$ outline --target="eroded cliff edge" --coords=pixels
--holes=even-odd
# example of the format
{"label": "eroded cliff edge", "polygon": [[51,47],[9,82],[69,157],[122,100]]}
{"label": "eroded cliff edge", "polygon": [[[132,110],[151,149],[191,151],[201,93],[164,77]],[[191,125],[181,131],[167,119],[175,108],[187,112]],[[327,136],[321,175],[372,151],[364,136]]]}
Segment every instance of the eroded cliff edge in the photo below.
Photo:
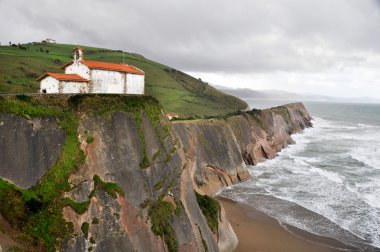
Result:
{"label": "eroded cliff edge", "polygon": [[211,199],[195,193],[194,189],[200,193],[211,193],[223,186],[249,178],[246,164],[254,164],[266,158],[272,158],[278,150],[292,142],[289,134],[297,132],[310,125],[310,117],[302,104],[293,104],[269,110],[247,112],[224,118],[170,123],[163,114],[157,101],[150,97],[141,97],[101,95],[57,96],[37,96],[0,97],[0,152],[9,154],[1,156],[0,172],[0,224],[7,227],[0,232],[0,247],[15,246],[27,250],[98,251],[177,251],[228,251],[237,246],[237,240],[220,206]]}
{"label": "eroded cliff edge", "polygon": [[299,133],[304,129],[312,126],[311,121],[311,117],[302,103],[293,103],[269,109],[261,110],[253,110],[222,118],[217,118],[205,120],[178,121],[173,124],[183,144],[194,188],[198,191],[211,195],[223,187],[249,179],[249,174],[247,169],[247,165],[254,165],[265,160],[274,158],[281,149],[294,142],[291,137],[292,134]]}

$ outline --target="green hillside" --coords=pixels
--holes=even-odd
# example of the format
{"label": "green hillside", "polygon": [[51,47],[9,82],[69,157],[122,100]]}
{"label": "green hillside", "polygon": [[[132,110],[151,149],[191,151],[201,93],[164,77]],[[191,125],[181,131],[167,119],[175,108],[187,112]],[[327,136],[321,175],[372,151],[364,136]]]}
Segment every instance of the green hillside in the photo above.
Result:
{"label": "green hillside", "polygon": [[[203,82],[175,69],[150,60],[140,55],[131,53],[124,53],[124,62],[135,66],[145,71],[146,75],[146,94],[151,95],[159,100],[166,112],[174,112],[184,115],[198,116],[207,115],[219,115],[228,113],[246,108],[247,104],[238,98],[228,95],[214,88]],[[0,46],[0,93],[34,93],[38,91],[39,83],[34,80],[46,71],[59,72],[64,72],[60,68],[65,63],[72,59],[72,50],[76,45],[52,44],[31,43],[17,46]],[[123,53],[120,51],[82,46],[85,50],[85,59],[119,63],[123,63]]]}

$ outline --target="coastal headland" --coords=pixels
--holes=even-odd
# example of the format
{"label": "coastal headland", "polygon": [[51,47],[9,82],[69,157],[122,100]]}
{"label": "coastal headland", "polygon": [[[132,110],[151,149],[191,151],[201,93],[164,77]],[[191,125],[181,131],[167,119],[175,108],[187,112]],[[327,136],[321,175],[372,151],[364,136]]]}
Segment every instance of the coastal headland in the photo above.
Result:
{"label": "coastal headland", "polygon": [[109,250],[172,251],[233,251],[239,243],[221,204],[209,197],[220,188],[249,179],[247,165],[254,165],[266,159],[274,158],[279,150],[292,143],[291,135],[311,126],[311,117],[300,102],[271,109],[232,113],[227,116],[170,122],[164,114],[161,106],[154,98],[147,96],[99,95],[17,95],[0,97],[0,156],[2,161],[0,172],[0,213],[6,228],[1,232],[0,245],[5,249],[12,247],[26,250],[99,251]]}

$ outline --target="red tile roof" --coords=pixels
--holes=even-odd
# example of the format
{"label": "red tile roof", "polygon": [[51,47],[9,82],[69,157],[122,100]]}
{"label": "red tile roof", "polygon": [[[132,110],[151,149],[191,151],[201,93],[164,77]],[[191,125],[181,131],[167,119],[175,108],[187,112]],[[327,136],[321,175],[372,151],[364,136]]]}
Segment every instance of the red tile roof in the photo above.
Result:
{"label": "red tile roof", "polygon": [[[136,74],[141,75],[146,74],[142,71],[130,65],[125,64],[121,64],[105,62],[88,60],[81,60],[81,64],[82,63],[91,69],[95,69],[106,70],[122,72]],[[67,63],[62,67],[62,70],[74,62],[72,61]]]}
{"label": "red tile roof", "polygon": [[130,73],[135,74],[144,75],[144,72],[132,66],[125,64],[121,64],[105,62],[88,60],[82,60],[81,62],[90,68],[93,69],[111,70],[116,71]]}
{"label": "red tile roof", "polygon": [[54,73],[48,72],[46,73],[35,80],[39,81],[43,79],[48,76],[50,76],[58,80],[65,81],[82,82],[88,82],[90,81],[76,74],[66,74]]}

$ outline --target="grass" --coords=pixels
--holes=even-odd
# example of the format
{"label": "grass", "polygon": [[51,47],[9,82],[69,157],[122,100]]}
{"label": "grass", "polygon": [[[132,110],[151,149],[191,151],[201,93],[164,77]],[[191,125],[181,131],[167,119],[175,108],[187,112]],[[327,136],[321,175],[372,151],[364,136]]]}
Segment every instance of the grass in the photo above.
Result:
{"label": "grass", "polygon": [[172,203],[161,200],[157,200],[149,203],[149,207],[148,214],[151,221],[151,228],[153,232],[157,235],[162,236],[170,252],[178,251],[178,243],[176,239],[176,235],[174,230],[170,223],[170,221],[173,216],[174,212],[174,208]]}
{"label": "grass", "polygon": [[[59,240],[72,232],[72,224],[65,221],[62,215],[62,208],[68,203],[61,196],[62,192],[70,190],[71,187],[68,181],[70,174],[77,169],[84,160],[84,155],[80,148],[77,136],[77,130],[78,120],[74,114],[57,99],[44,99],[40,100],[19,96],[15,98],[0,99],[0,113],[7,114],[15,114],[27,118],[35,117],[54,116],[59,120],[59,125],[66,133],[66,140],[61,150],[61,154],[54,166],[50,168],[37,185],[28,190],[24,190],[10,184],[3,180],[0,180],[1,188],[1,193],[5,193],[3,199],[9,199],[8,204],[0,204],[0,210],[7,220],[21,228],[27,235],[29,239],[38,242],[52,252],[59,244]],[[11,205],[11,209],[6,208]]]}
{"label": "grass", "polygon": [[81,229],[87,240],[88,236],[89,228],[90,224],[87,222],[83,222],[81,226]]}
{"label": "grass", "polygon": [[124,193],[121,187],[115,183],[103,182],[98,175],[94,175],[93,177],[94,183],[94,188],[92,192],[90,193],[89,198],[93,197],[96,191],[98,190],[102,190],[114,198],[116,198],[118,193],[120,196],[124,196]]}
{"label": "grass", "polygon": [[161,189],[164,184],[166,180],[167,179],[163,179],[159,181],[154,185],[155,190],[157,191]]}
{"label": "grass", "polygon": [[85,213],[87,211],[90,204],[90,201],[79,202],[79,203],[72,200],[68,198],[65,198],[64,201],[66,204],[66,205],[71,207],[76,213],[81,215]]}
{"label": "grass", "polygon": [[287,125],[292,125],[292,122],[290,114],[288,109],[286,108],[288,107],[282,106],[278,106],[280,107],[275,107],[270,110],[277,114],[281,116],[282,116],[282,117],[285,121]]}
{"label": "grass", "polygon": [[201,210],[207,221],[207,223],[210,229],[213,233],[216,233],[218,228],[218,223],[220,212],[220,206],[218,202],[210,197],[206,195],[203,196],[195,192],[196,196],[196,199]]}
{"label": "grass", "polygon": [[[162,105],[166,112],[175,112],[179,114],[183,117],[191,116],[195,117],[212,116],[230,113],[234,111],[245,109],[248,105],[238,98],[225,94],[219,91],[205,83],[182,72],[156,62],[150,60],[140,55],[132,53],[125,53],[124,56],[125,63],[133,65],[145,71],[146,75],[146,94],[155,97]],[[0,93],[32,93],[38,91],[39,83],[34,80],[46,71],[61,72],[60,67],[65,63],[72,60],[72,50],[76,45],[29,43],[21,46],[27,48],[24,50],[19,47],[0,46]],[[118,63],[123,63],[123,53],[120,51],[82,46],[85,50],[85,58],[87,59]],[[45,53],[47,49],[50,53]]]}
{"label": "grass", "polygon": [[24,214],[27,210],[27,202],[23,198],[23,191],[12,184],[0,179],[0,212],[3,217],[13,226],[20,227],[25,222],[26,218]]}

